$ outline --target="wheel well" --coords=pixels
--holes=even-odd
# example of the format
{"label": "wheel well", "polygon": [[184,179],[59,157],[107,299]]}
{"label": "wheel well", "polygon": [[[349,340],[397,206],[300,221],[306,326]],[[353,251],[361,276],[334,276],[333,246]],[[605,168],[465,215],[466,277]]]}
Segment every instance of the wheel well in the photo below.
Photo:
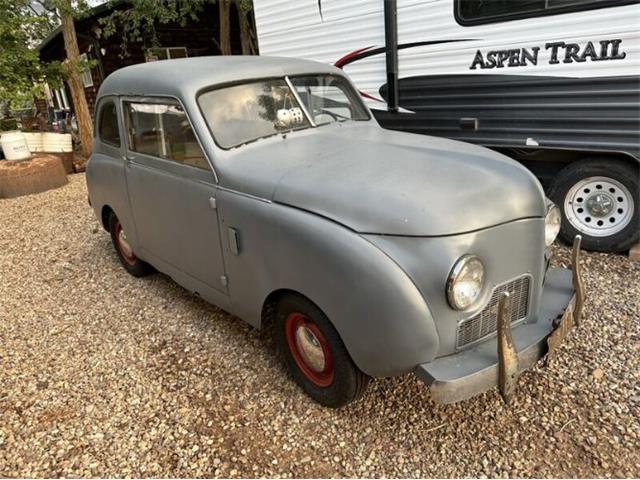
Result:
{"label": "wheel well", "polygon": [[496,148],[498,151],[520,162],[532,172],[541,182],[546,189],[551,185],[556,175],[562,170],[575,162],[606,160],[619,162],[632,168],[636,169],[640,168],[640,160],[629,153],[620,152],[577,150],[545,149],[543,148],[533,149]]}
{"label": "wheel well", "polygon": [[111,214],[113,211],[110,206],[106,205],[102,207],[101,214],[101,219],[103,227],[107,232],[109,229],[109,218]]}
{"label": "wheel well", "polygon": [[625,155],[621,155],[605,154],[601,155],[596,153],[597,154],[593,154],[585,155],[577,161],[586,162],[609,161],[616,162],[620,164],[625,165],[636,171],[640,171],[640,161],[634,158]]}
{"label": "wheel well", "polygon": [[279,289],[270,293],[266,298],[263,304],[261,315],[261,328],[269,327],[273,324],[276,304],[285,296],[290,295],[296,295],[304,297],[315,304],[313,301],[301,293],[291,289]]}

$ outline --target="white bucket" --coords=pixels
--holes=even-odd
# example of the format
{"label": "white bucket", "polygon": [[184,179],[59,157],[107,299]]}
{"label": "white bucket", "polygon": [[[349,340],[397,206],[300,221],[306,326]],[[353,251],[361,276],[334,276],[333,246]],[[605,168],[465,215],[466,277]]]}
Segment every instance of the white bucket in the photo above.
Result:
{"label": "white bucket", "polygon": [[29,150],[33,153],[37,153],[44,152],[44,134],[41,132],[24,132]]}
{"label": "white bucket", "polygon": [[30,157],[31,153],[28,147],[26,139],[23,133],[18,131],[4,132],[0,139],[0,144],[7,160],[22,160]]}
{"label": "white bucket", "polygon": [[46,152],[55,153],[72,152],[72,138],[70,134],[49,133],[47,132],[43,134],[43,151]]}

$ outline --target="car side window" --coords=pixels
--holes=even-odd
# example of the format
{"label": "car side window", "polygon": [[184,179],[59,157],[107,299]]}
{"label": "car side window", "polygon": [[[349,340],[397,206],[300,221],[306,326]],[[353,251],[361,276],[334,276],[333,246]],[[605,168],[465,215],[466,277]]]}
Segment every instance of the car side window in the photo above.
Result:
{"label": "car side window", "polygon": [[101,141],[116,147],[120,147],[121,143],[118,122],[118,118],[116,104],[112,101],[108,101],[102,105],[100,109],[98,121],[98,134]]}
{"label": "car side window", "polygon": [[127,133],[129,149],[135,152],[153,156],[198,168],[209,170],[210,168],[203,152],[192,129],[185,112],[178,103],[159,103],[125,102],[125,108],[127,123]]}

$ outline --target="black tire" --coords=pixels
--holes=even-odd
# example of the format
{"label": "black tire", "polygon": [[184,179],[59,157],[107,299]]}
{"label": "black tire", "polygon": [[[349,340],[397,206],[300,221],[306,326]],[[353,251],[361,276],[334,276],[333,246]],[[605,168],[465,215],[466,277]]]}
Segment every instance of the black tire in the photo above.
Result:
{"label": "black tire", "polygon": [[143,277],[155,272],[152,266],[136,257],[135,254],[127,255],[123,250],[118,239],[120,229],[122,228],[116,214],[111,211],[108,222],[110,235],[115,250],[122,265],[128,273],[136,277]]}
{"label": "black tire", "polygon": [[[335,328],[321,310],[309,300],[299,295],[291,294],[282,298],[276,306],[274,326],[277,344],[294,379],[312,399],[327,407],[338,408],[355,401],[363,395],[371,379],[355,365]],[[291,341],[291,322],[298,322],[297,315],[304,316],[304,325],[313,329],[317,335],[316,340],[319,340],[319,348],[328,353],[324,357],[325,370],[321,372],[314,372],[307,366],[296,347],[297,343]]]}
{"label": "black tire", "polygon": [[[595,251],[618,252],[625,251],[640,240],[640,188],[639,171],[637,167],[618,161],[606,159],[590,159],[572,163],[559,172],[555,177],[549,189],[549,198],[562,210],[562,222],[559,237],[566,242],[570,244],[577,233],[583,236],[582,244],[585,249]],[[587,231],[579,229],[569,221],[565,207],[565,199],[575,185],[591,177],[604,177],[615,180],[624,186],[629,191],[631,204],[623,208],[633,208],[633,214],[628,224],[623,229],[608,236],[592,236]],[[614,205],[622,208],[623,203]],[[603,217],[602,221],[612,220]],[[600,221],[600,218],[594,218],[593,221]]]}

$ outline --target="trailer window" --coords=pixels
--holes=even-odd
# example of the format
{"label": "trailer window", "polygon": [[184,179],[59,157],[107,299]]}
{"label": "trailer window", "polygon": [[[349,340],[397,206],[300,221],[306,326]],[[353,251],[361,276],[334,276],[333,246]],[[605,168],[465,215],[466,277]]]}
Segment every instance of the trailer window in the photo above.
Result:
{"label": "trailer window", "polygon": [[520,0],[516,1],[510,0],[454,0],[454,14],[458,23],[465,26],[494,23],[540,16],[560,14],[609,7],[638,3],[638,0]]}

